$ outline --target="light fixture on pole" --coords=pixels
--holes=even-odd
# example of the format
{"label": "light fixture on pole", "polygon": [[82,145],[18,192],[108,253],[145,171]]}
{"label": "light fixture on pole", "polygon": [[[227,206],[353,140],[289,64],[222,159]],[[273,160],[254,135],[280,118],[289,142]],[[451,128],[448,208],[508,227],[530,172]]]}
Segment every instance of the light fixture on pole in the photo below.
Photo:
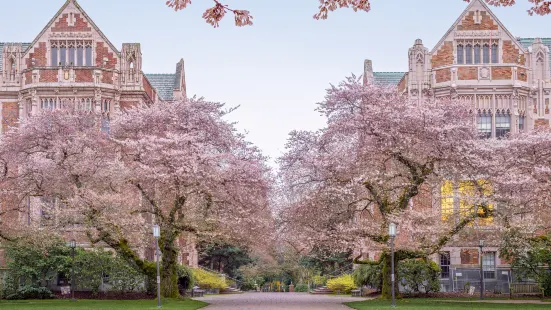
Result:
{"label": "light fixture on pole", "polygon": [[160,276],[159,255],[160,257],[159,245],[158,241],[160,237],[160,229],[159,225],[155,224],[154,226],[153,224],[153,235],[156,241],[156,254],[157,274],[157,290],[158,308],[162,308],[161,301],[161,289],[160,284],[161,286]]}
{"label": "light fixture on pole", "polygon": [[396,307],[395,300],[395,270],[394,261],[394,240],[396,236],[396,224],[394,223],[390,223],[389,226],[389,234],[391,246],[391,280],[392,304],[392,308]]}
{"label": "light fixture on pole", "polygon": [[72,252],[72,259],[71,278],[71,291],[72,301],[75,301],[75,295],[74,297],[75,288],[74,283],[75,285],[75,278],[74,274],[75,264],[75,256],[76,242],[73,238],[69,243],[69,247],[71,248]]}
{"label": "light fixture on pole", "polygon": [[483,264],[483,253],[484,241],[482,238],[479,242],[480,252],[480,299],[483,300],[484,298],[484,283]]}

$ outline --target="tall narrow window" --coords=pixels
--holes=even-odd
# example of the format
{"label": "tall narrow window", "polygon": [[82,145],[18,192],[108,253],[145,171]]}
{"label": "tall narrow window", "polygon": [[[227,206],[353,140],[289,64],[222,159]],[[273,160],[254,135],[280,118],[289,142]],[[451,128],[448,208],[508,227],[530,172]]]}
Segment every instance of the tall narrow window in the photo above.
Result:
{"label": "tall narrow window", "polygon": [[466,47],[466,64],[471,64],[473,63],[472,58],[473,57],[472,52],[472,47],[469,43]]}
{"label": "tall narrow window", "polygon": [[108,100],[104,100],[102,108],[102,112],[110,112],[110,101]]}
{"label": "tall narrow window", "polygon": [[66,49],[67,51],[66,47],[63,46],[59,48],[60,54],[60,62],[62,66],[65,66],[67,64],[66,61],[67,57],[66,59],[67,54]]}
{"label": "tall narrow window", "polygon": [[476,64],[480,64],[481,62],[481,49],[479,44],[476,44],[474,47],[474,63]]}
{"label": "tall narrow window", "polygon": [[485,138],[491,138],[492,134],[492,117],[491,113],[484,111],[477,115],[477,125],[479,133]]}
{"label": "tall narrow window", "polygon": [[51,65],[54,66],[58,66],[58,49],[57,45],[53,45],[51,49]]}
{"label": "tall narrow window", "polygon": [[79,66],[83,66],[84,64],[84,49],[83,42],[77,42],[76,57],[77,58],[76,65]]}
{"label": "tall narrow window", "polygon": [[446,279],[449,278],[450,274],[450,252],[441,252],[440,255],[440,259],[441,277],[442,279]]}
{"label": "tall narrow window", "polygon": [[483,272],[483,277],[486,279],[494,279],[496,276],[496,271],[495,252],[488,252],[483,254],[482,258]]}
{"label": "tall narrow window", "polygon": [[483,63],[486,64],[490,63],[490,49],[488,44],[484,44],[483,49]]}
{"label": "tall narrow window", "polygon": [[86,66],[92,66],[92,49],[91,44],[87,44],[85,50],[85,54]]}
{"label": "tall narrow window", "polygon": [[464,64],[464,48],[462,44],[458,44],[460,45],[457,45],[457,64]]}
{"label": "tall narrow window", "polygon": [[69,65],[75,65],[75,48],[74,43],[70,45],[68,50],[69,56]]}
{"label": "tall narrow window", "polygon": [[519,131],[524,131],[525,127],[525,115],[520,115],[519,118]]}
{"label": "tall narrow window", "polygon": [[509,113],[503,111],[501,112],[496,114],[496,138],[501,138],[505,136],[510,132],[511,128],[511,117]]}
{"label": "tall narrow window", "polygon": [[497,62],[498,64],[499,53],[498,46],[495,42],[492,46],[491,53],[492,63],[496,64]]}

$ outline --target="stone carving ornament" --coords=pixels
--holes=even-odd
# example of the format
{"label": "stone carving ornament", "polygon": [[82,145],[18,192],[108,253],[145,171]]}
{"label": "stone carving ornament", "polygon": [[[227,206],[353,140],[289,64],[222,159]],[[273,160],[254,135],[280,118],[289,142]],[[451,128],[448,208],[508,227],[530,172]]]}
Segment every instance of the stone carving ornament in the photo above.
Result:
{"label": "stone carving ornament", "polygon": [[487,67],[481,67],[479,70],[479,79],[490,79],[490,69]]}

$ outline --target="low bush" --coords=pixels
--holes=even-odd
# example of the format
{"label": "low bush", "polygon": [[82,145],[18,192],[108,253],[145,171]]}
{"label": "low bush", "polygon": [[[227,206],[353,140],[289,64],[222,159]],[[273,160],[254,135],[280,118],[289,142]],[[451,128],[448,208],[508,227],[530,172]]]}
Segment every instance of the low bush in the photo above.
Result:
{"label": "low bush", "polygon": [[33,299],[50,299],[54,298],[54,294],[48,289],[44,287],[23,286],[17,289],[16,293],[6,296],[6,299],[10,300]]}
{"label": "low bush", "polygon": [[336,291],[343,293],[350,293],[351,291],[352,290],[356,288],[352,275],[344,275],[337,278],[329,279],[327,282],[327,287],[332,290],[338,292]]}
{"label": "low bush", "polygon": [[296,285],[294,290],[296,291],[294,292],[308,292],[308,285],[303,283]]}
{"label": "low bush", "polygon": [[204,270],[199,268],[195,268],[197,269],[193,269],[193,276],[196,285],[203,289],[222,289],[227,287],[228,285],[226,282],[225,278],[217,274],[210,272]]}
{"label": "low bush", "polygon": [[382,285],[383,281],[382,276],[382,271],[381,264],[363,264],[354,270],[353,275],[354,283],[359,287],[364,286],[368,286],[379,291],[383,290],[382,289]]}
{"label": "low bush", "polygon": [[436,263],[431,261],[427,262],[419,259],[408,259],[401,261],[398,265],[398,275],[402,285],[407,293],[416,293],[423,292],[427,293],[432,292],[438,292],[440,289],[440,268]]}

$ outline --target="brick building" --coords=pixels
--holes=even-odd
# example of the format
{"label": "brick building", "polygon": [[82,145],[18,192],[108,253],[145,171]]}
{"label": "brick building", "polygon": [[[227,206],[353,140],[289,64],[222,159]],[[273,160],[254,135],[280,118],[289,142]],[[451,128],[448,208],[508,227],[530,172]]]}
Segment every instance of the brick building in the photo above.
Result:
{"label": "brick building", "polygon": [[[143,60],[140,43],[123,43],[120,49],[114,46],[75,0],[68,0],[31,43],[0,43],[0,134],[34,113],[47,109],[56,109],[62,100],[68,100],[76,104],[81,110],[102,112],[104,116],[103,126],[108,127],[109,119],[126,108],[154,104],[160,101],[168,101],[186,98],[186,89],[184,65],[183,59],[177,63],[175,72],[170,74],[143,74],[142,69]],[[181,243],[180,263],[197,266],[197,253],[193,242],[182,238]],[[29,212],[21,219],[22,225],[42,225],[44,212],[36,209],[29,200]],[[142,255],[153,260],[153,248],[143,250]],[[86,238],[79,238],[79,246],[87,246]],[[3,260],[0,248],[0,268]]]}
{"label": "brick building", "polygon": [[[492,12],[483,0],[473,0],[436,45],[431,48],[425,47],[419,38],[408,51],[409,67],[407,72],[373,72],[371,60],[366,60],[364,64],[364,83],[396,84],[400,92],[415,100],[430,96],[439,97],[448,96],[470,102],[476,115],[478,130],[489,138],[498,138],[510,133],[514,133],[540,126],[548,127],[551,119],[550,108],[551,87],[550,72],[550,58],[551,38],[515,38]],[[508,291],[508,282],[513,276],[506,261],[499,258],[496,239],[500,237],[492,220],[477,223],[463,234],[455,238],[442,249],[442,253],[432,258],[442,266],[442,290],[463,289],[463,285],[468,282],[478,289],[479,277],[480,252],[478,248],[479,239],[487,239],[482,260],[487,290]],[[420,197],[426,201],[432,201],[432,207],[441,209],[442,217],[457,216],[462,205],[460,194],[464,189],[461,184],[447,182],[433,189],[433,197]],[[373,259],[378,256],[377,251],[364,247],[355,253]]]}

